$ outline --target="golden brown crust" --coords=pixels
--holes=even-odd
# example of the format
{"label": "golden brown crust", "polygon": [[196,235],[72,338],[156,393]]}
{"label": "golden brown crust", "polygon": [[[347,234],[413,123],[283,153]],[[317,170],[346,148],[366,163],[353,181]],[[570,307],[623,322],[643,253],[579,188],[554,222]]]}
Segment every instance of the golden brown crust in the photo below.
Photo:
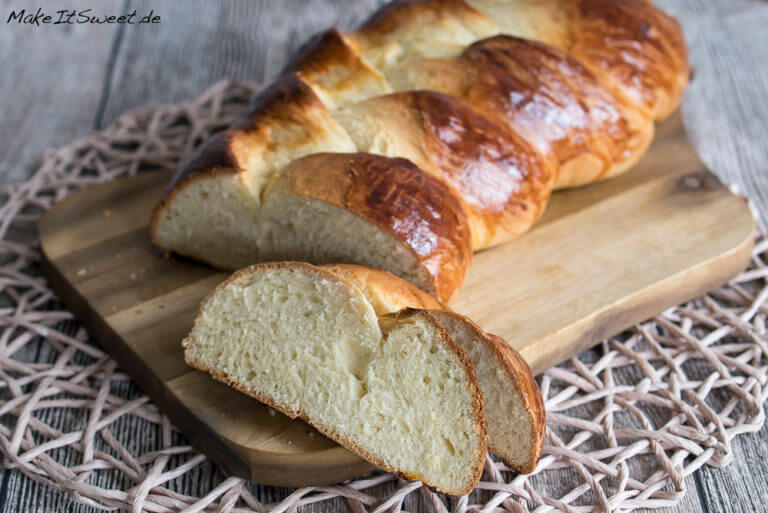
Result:
{"label": "golden brown crust", "polygon": [[[327,264],[320,266],[348,279],[362,290],[371,303],[378,314],[388,313],[393,310],[384,311],[384,306],[394,306],[395,311],[403,308],[442,309],[446,307],[433,297],[410,283],[384,270],[359,265],[345,264]],[[385,304],[381,304],[382,299]]]}
{"label": "golden brown crust", "polygon": [[244,186],[255,177],[248,175],[249,168],[258,168],[263,173],[267,171],[266,156],[279,148],[286,152],[323,140],[332,139],[336,126],[330,117],[330,112],[307,82],[298,73],[289,73],[281,76],[271,85],[263,90],[254,98],[248,111],[227,129],[216,134],[193,153],[174,175],[163,197],[153,210],[150,222],[150,233],[153,241],[161,246],[158,235],[158,224],[163,211],[183,189],[198,180],[222,174],[238,175]]}
{"label": "golden brown crust", "polygon": [[278,174],[270,187],[270,194],[273,190],[326,202],[351,212],[388,232],[414,253],[431,278],[433,292],[443,301],[449,300],[461,285],[470,262],[472,251],[467,216],[461,203],[447,186],[405,159],[395,159],[363,153],[349,154],[317,153],[294,161]]}
{"label": "golden brown crust", "polygon": [[399,101],[419,114],[423,129],[425,154],[447,183],[458,191],[458,195],[467,205],[476,222],[482,223],[486,237],[475,245],[475,251],[526,232],[541,215],[551,192],[555,171],[536,149],[513,131],[483,114],[459,98],[431,91],[416,91],[393,95],[394,100]]}
{"label": "golden brown crust", "polygon": [[473,81],[467,84],[463,96],[487,112],[503,116],[511,125],[525,134],[543,151],[553,151],[562,167],[588,154],[599,160],[595,173],[590,169],[584,177],[567,185],[573,185],[599,179],[607,173],[614,173],[613,167],[632,165],[646,149],[652,137],[653,127],[649,119],[622,98],[603,86],[599,79],[578,61],[567,53],[545,44],[507,36],[497,36],[471,45],[457,62],[457,66],[465,66],[473,70]]}
{"label": "golden brown crust", "polygon": [[455,20],[460,24],[483,23],[491,23],[482,14],[463,0],[396,0],[384,5],[371,15],[353,34],[357,38],[365,38],[369,44],[379,46],[396,38],[398,33],[421,30],[426,26],[437,24],[448,18]]}
{"label": "golden brown crust", "polygon": [[[259,93],[254,99],[249,110],[227,129],[214,135],[194,152],[173,176],[163,197],[153,211],[150,223],[150,230],[153,241],[159,245],[157,230],[159,219],[163,211],[179,192],[196,180],[221,174],[242,175],[249,164],[279,143],[288,149],[293,145],[305,143],[309,139],[320,137],[327,133],[327,124],[330,112],[303,79],[296,74],[286,74]],[[275,127],[280,129],[280,140],[275,140]],[[290,136],[292,127],[296,135]]]}
{"label": "golden brown crust", "polygon": [[190,157],[185,163],[174,175],[166,190],[167,191],[194,175],[201,173],[209,173],[215,169],[234,174],[241,170],[241,164],[232,150],[234,139],[240,134],[236,131],[227,130],[214,134],[214,135],[194,151]]}
{"label": "golden brown crust", "polygon": [[439,320],[440,316],[449,316],[461,323],[493,354],[495,359],[504,370],[523,404],[534,434],[535,438],[532,442],[528,457],[523,464],[507,460],[503,455],[502,448],[493,446],[493,440],[489,440],[489,446],[490,450],[501,457],[506,465],[515,470],[522,473],[529,473],[534,470],[541,454],[545,437],[546,423],[546,415],[540,391],[530,368],[517,351],[512,348],[506,341],[499,336],[487,333],[469,318],[450,310],[440,310],[434,313]]}
{"label": "golden brown crust", "polygon": [[268,121],[274,123],[288,123],[296,126],[315,125],[317,118],[325,118],[328,114],[328,109],[298,73],[289,73],[282,75],[254,98],[247,114],[242,117],[232,126],[246,131],[261,130],[264,123]]}
{"label": "golden brown crust", "polygon": [[486,114],[499,120],[510,129],[526,139],[544,163],[558,169],[554,187],[558,188],[588,183],[623,172],[636,163],[651,142],[654,127],[648,111],[611,87],[568,53],[551,45],[509,36],[496,36],[473,43],[457,57],[442,59],[421,59],[404,64],[394,75],[395,89],[423,88],[432,89],[466,99]]}
{"label": "golden brown crust", "polygon": [[356,50],[364,54],[371,49],[381,49],[395,45],[400,46],[423,39],[423,33],[431,31],[432,36],[437,36],[439,40],[434,42],[435,47],[444,44],[455,44],[456,31],[465,31],[475,35],[474,39],[479,39],[496,32],[496,27],[490,20],[463,0],[396,0],[383,6],[371,16],[354,32],[348,35]]}
{"label": "golden brown crust", "polygon": [[365,94],[383,94],[388,92],[388,84],[382,75],[367,64],[349,44],[345,36],[335,27],[313,37],[299,49],[289,65],[284,69],[284,73],[295,73],[308,83],[334,99],[333,104],[345,104],[358,99]]}
{"label": "golden brown crust", "polygon": [[675,110],[679,104],[690,75],[687,59],[687,49],[681,27],[676,19],[668,15],[645,0],[577,0],[578,22],[572,29],[572,43],[565,48],[594,71],[609,76],[630,97],[650,110],[654,118],[658,120],[665,118]]}
{"label": "golden brown crust", "polygon": [[[174,175],[168,187],[169,191],[194,175],[210,173],[214,170],[226,170],[231,173],[242,172],[250,156],[269,147],[275,143],[270,132],[274,126],[279,126],[284,133],[287,126],[304,127],[300,134],[309,134],[308,128],[321,132],[325,130],[323,120],[329,116],[329,111],[305,81],[298,74],[285,74],[268,87],[263,90],[254,98],[248,111],[227,129],[212,136],[208,141],[198,148]],[[285,144],[290,141],[280,141]]]}
{"label": "golden brown crust", "polygon": [[570,53],[603,79],[606,86],[614,86],[626,97],[649,112],[654,119],[659,120],[667,116],[678,106],[689,77],[686,43],[679,23],[647,0],[542,0],[504,3],[491,0],[469,0],[473,5],[490,16],[500,25],[502,33],[530,38],[558,47]]}
{"label": "golden brown crust", "polygon": [[307,77],[312,77],[327,71],[329,67],[337,67],[357,69],[362,67],[375,73],[346,42],[344,35],[335,27],[317,34],[301,45],[287,66],[283,69],[283,73],[299,73]]}
{"label": "golden brown crust", "polygon": [[409,158],[423,169],[453,188],[469,214],[473,238],[473,249],[477,250],[505,241],[530,229],[543,211],[549,198],[556,170],[553,161],[542,156],[539,151],[505,124],[486,114],[461,98],[433,91],[419,90],[381,96],[356,105],[351,111],[350,131],[358,125],[369,124],[377,129],[367,131],[362,144],[374,147],[378,139],[389,140],[389,146],[398,148],[399,156]]}
{"label": "golden brown crust", "polygon": [[[440,335],[440,340],[457,358],[461,370],[465,375],[471,400],[472,417],[479,445],[474,455],[475,462],[471,469],[471,474],[463,488],[453,489],[439,486],[434,483],[424,483],[441,492],[453,495],[464,495],[475,488],[480,479],[485,458],[487,434],[483,409],[482,395],[469,357],[453,340],[436,318],[424,310],[404,310],[395,314],[382,316],[380,321],[385,332],[396,323],[418,318],[424,322],[430,323]],[[185,351],[185,361],[189,366],[208,373],[215,379],[224,383],[293,418],[299,418],[311,425],[326,436],[387,472],[392,473],[407,479],[421,479],[421,476],[407,474],[394,467],[391,463],[362,447],[330,427],[310,419],[302,410],[294,408],[252,388],[243,385],[229,376],[194,359]],[[234,273],[211,292],[201,304],[201,313],[209,300],[231,283],[246,276],[270,269],[295,269],[320,274],[325,278],[341,282],[356,290],[352,283],[332,270],[298,262],[277,262],[259,264],[242,269]],[[182,341],[182,347],[186,348],[188,344],[188,337]]]}

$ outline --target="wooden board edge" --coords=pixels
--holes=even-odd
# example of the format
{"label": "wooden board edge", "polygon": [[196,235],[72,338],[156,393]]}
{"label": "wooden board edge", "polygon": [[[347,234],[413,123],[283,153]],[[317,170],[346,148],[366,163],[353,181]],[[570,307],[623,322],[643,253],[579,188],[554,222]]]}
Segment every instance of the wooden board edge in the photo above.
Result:
{"label": "wooden board edge", "polygon": [[[551,353],[544,358],[539,358],[537,349],[544,347],[551,347],[552,337],[540,340],[537,344],[525,346],[521,351],[522,356],[529,364],[536,375],[598,344],[602,341],[652,317],[665,309],[694,299],[729,282],[749,265],[757,231],[757,224],[744,199],[742,214],[750,224],[741,242],[722,253],[683,272],[672,275],[593,315],[567,328],[568,332],[555,334],[559,346],[568,346],[568,350],[561,353]],[[698,287],[674,287],[683,280],[683,274],[687,276],[687,281],[698,281]],[[692,274],[703,277],[699,280],[691,279]],[[660,298],[654,301],[644,299],[652,296]]]}

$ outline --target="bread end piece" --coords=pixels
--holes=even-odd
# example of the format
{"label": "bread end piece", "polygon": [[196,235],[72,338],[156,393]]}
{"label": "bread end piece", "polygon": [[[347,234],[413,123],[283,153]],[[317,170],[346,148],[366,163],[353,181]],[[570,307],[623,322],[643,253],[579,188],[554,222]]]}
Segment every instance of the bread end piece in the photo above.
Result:
{"label": "bread end piece", "polygon": [[364,293],[379,315],[394,312],[406,308],[426,308],[445,327],[455,342],[461,346],[470,357],[480,386],[485,398],[484,407],[489,437],[489,448],[511,468],[519,472],[528,473],[534,470],[541,453],[545,437],[546,422],[543,401],[530,367],[514,349],[500,337],[487,333],[467,317],[451,311],[431,297],[410,284],[384,271],[361,266],[336,264],[322,266],[351,281]]}
{"label": "bread end piece", "polygon": [[520,355],[499,336],[488,334],[466,317],[451,311],[430,311],[443,325],[457,344],[465,349],[472,361],[484,397],[487,427],[489,435],[489,450],[500,457],[511,469],[528,474],[534,470],[541,454],[545,437],[546,422],[544,405],[539,389],[530,368]]}

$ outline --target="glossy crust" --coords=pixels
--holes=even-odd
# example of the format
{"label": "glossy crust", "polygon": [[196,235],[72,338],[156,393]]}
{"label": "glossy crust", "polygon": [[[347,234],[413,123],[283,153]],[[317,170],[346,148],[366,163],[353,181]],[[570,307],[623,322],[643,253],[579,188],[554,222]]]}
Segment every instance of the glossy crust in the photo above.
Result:
{"label": "glossy crust", "polygon": [[377,127],[377,131],[397,137],[392,143],[402,149],[402,155],[410,158],[422,168],[452,187],[465,205],[470,217],[473,234],[473,249],[478,250],[507,240],[528,230],[540,216],[549,198],[556,171],[552,161],[547,159],[534,147],[514,131],[460,98],[432,91],[408,91],[384,96],[364,102],[356,107],[366,123]]}
{"label": "glossy crust", "polygon": [[[484,416],[482,395],[470,360],[465,351],[454,342],[445,329],[434,316],[423,310],[408,309],[396,313],[380,316],[379,322],[385,332],[397,323],[417,318],[432,325],[441,336],[441,342],[455,355],[466,378],[471,398],[472,416],[476,430],[475,434],[480,443],[475,455],[475,463],[471,469],[471,475],[464,487],[456,489],[448,489],[432,483],[424,483],[440,492],[458,496],[466,494],[475,488],[480,479],[486,455],[486,447],[487,433]],[[394,467],[391,463],[355,443],[329,426],[321,424],[308,417],[304,412],[277,401],[253,388],[245,386],[226,375],[207,366],[202,362],[192,359],[185,350],[185,361],[189,366],[208,373],[217,380],[283,413],[291,418],[299,418],[316,428],[321,433],[385,471],[410,480],[421,479],[421,476],[407,474]],[[324,279],[342,282],[354,290],[358,290],[355,285],[332,271],[301,262],[278,262],[258,264],[237,271],[215,288],[202,303],[199,312],[202,312],[209,300],[225,287],[245,276],[271,269],[292,269],[318,274]],[[183,349],[189,344],[186,338],[182,343]]]}
{"label": "glossy crust", "polygon": [[462,56],[478,70],[477,79],[465,92],[467,99],[491,111],[503,113],[513,126],[519,127],[543,148],[547,146],[556,154],[561,166],[560,174],[577,174],[567,169],[568,165],[584,166],[578,157],[588,154],[600,160],[597,174],[588,173],[587,180],[575,179],[573,185],[595,180],[616,172],[612,168],[619,166],[623,169],[634,164],[651,142],[653,131],[652,123],[602,84],[587,68],[567,53],[545,44],[506,36],[498,36],[472,45]]}
{"label": "glossy crust", "polygon": [[469,224],[464,208],[451,189],[407,160],[382,157],[365,153],[349,154],[318,153],[294,161],[275,177],[266,194],[277,192],[310,198],[332,204],[355,214],[389,233],[414,253],[432,280],[432,292],[442,300],[447,301],[455,294],[462,283],[472,255]]}
{"label": "glossy crust", "polygon": [[442,20],[449,19],[464,26],[493,25],[490,21],[477,10],[463,0],[395,0],[384,5],[372,14],[353,34],[357,38],[364,38],[377,45],[384,44],[392,40],[396,40],[404,33],[412,33],[426,26],[438,24]]}
{"label": "glossy crust", "polygon": [[240,155],[234,154],[233,147],[238,146],[238,139],[245,136],[241,130],[229,129],[215,134],[195,150],[185,163],[173,176],[166,190],[167,193],[184,181],[198,174],[212,174],[218,172],[236,174],[240,172],[244,164]]}
{"label": "glossy crust", "polygon": [[571,32],[573,40],[566,49],[597,73],[602,73],[610,77],[631,98],[647,107],[655,119],[660,120],[671,114],[678,106],[690,77],[690,71],[687,61],[687,49],[682,30],[677,20],[655,7],[648,0],[578,0],[577,4],[579,24]]}
{"label": "glossy crust", "polygon": [[526,138],[542,154],[555,156],[559,169],[555,187],[585,184],[622,172],[634,165],[650,144],[653,134],[653,123],[647,113],[610,88],[606,88],[598,77],[568,53],[549,45],[510,36],[498,36],[473,43],[457,58],[419,61],[412,63],[411,79],[416,85],[463,97],[488,115],[495,117]]}
{"label": "glossy crust", "polygon": [[567,51],[633,101],[648,110],[654,119],[659,120],[667,116],[678,106],[689,77],[686,46],[681,28],[677,21],[656,7],[648,0],[511,0],[507,2],[492,0],[470,0],[471,4],[498,24],[500,33],[534,39],[557,47]]}
{"label": "glossy crust", "polygon": [[196,180],[221,174],[238,175],[244,187],[263,181],[274,168],[270,160],[277,151],[301,154],[301,148],[311,145],[316,147],[331,146],[338,142],[338,125],[331,119],[329,110],[303,78],[298,73],[289,73],[281,76],[271,85],[260,92],[251,103],[249,110],[227,129],[216,134],[195,150],[173,176],[163,197],[153,210],[150,222],[150,233],[153,241],[161,246],[158,230],[159,221],[165,209],[179,192]]}
{"label": "glossy crust", "polygon": [[[477,34],[479,39],[498,34],[529,37],[566,50],[594,72],[603,76],[628,97],[647,108],[655,120],[663,119],[677,108],[690,76],[685,40],[679,23],[647,0],[557,0],[511,1],[502,9],[490,7],[496,2],[452,0],[399,0],[383,6],[349,38],[359,42],[358,49],[364,52],[372,47],[379,47],[418,37],[418,33],[428,27],[449,29],[448,20],[465,27]],[[511,18],[513,27],[515,18],[525,19],[530,26],[522,31],[507,31]]]}

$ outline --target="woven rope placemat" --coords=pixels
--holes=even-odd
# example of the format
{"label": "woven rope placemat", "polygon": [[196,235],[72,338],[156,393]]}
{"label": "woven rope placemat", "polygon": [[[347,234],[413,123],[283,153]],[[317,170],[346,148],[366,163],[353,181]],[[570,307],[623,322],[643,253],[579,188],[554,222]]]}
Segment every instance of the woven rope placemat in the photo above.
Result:
{"label": "woven rope placemat", "polygon": [[684,477],[705,464],[723,466],[730,460],[732,437],[761,429],[768,390],[768,303],[768,239],[757,240],[750,267],[726,286],[688,303],[670,309],[543,374],[539,379],[548,415],[548,434],[543,456],[534,475],[517,475],[489,456],[481,483],[471,495],[455,499],[436,494],[416,482],[407,482],[377,471],[339,485],[295,489],[263,487],[215,471],[212,483],[196,483],[200,496],[188,496],[189,478],[211,463],[188,442],[84,331],[54,295],[39,272],[40,255],[34,232],[41,213],[64,196],[92,184],[151,169],[171,169],[209,134],[233,121],[255,91],[253,85],[223,80],[191,103],[142,108],[125,114],[106,129],[45,154],[41,168],[28,181],[9,187],[1,201],[0,216],[0,445],[4,466],[70,493],[78,501],[101,508],[159,512],[291,512],[301,506],[324,501],[345,502],[354,513],[430,509],[440,512],[612,511],[672,505],[685,494]]}

